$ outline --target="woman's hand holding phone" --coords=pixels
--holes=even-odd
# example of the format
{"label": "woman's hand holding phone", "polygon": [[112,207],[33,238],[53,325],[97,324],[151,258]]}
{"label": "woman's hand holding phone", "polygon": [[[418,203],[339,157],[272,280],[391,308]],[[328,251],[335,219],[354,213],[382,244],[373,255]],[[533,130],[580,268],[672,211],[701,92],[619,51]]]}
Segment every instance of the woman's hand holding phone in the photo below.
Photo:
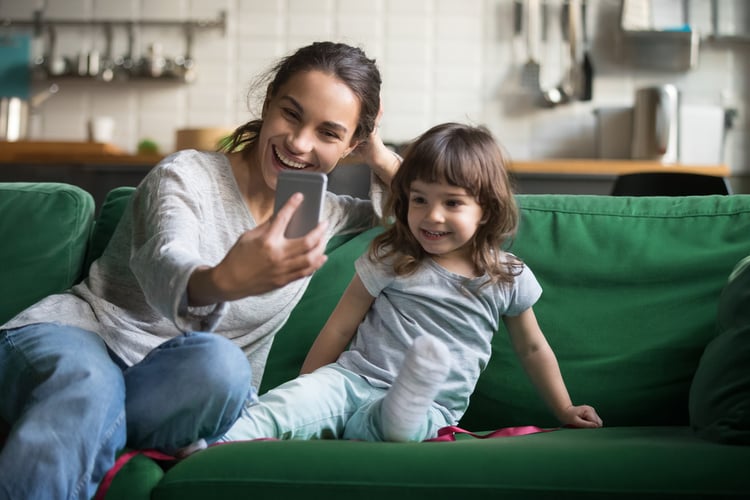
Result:
{"label": "woman's hand holding phone", "polygon": [[325,254],[326,242],[325,233],[327,226],[326,222],[321,222],[311,231],[299,238],[286,238],[285,233],[294,214],[303,202],[303,196],[297,192],[291,196],[272,218],[261,225],[242,234],[221,262],[212,268],[207,266],[195,270],[189,281],[188,290],[189,302],[191,306],[207,305],[234,300],[275,290],[293,281],[310,275],[324,264],[327,259]]}

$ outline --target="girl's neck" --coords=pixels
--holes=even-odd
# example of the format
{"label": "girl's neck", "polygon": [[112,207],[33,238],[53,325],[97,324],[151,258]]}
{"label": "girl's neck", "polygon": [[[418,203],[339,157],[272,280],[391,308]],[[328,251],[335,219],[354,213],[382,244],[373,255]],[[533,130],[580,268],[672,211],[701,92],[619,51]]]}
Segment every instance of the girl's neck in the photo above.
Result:
{"label": "girl's neck", "polygon": [[450,272],[467,278],[476,278],[481,276],[485,273],[479,271],[473,261],[469,256],[460,255],[428,255],[436,264]]}

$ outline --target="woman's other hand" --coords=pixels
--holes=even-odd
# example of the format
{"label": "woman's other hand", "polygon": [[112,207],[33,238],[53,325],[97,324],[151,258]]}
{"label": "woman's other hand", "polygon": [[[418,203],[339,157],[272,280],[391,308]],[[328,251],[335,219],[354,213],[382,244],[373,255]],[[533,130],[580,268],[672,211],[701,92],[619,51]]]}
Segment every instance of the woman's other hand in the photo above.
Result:
{"label": "woman's other hand", "polygon": [[390,185],[390,181],[400,165],[402,159],[386,145],[381,138],[379,125],[383,115],[382,100],[373,131],[366,140],[361,142],[352,153],[352,157],[368,165],[373,171],[386,185]]}

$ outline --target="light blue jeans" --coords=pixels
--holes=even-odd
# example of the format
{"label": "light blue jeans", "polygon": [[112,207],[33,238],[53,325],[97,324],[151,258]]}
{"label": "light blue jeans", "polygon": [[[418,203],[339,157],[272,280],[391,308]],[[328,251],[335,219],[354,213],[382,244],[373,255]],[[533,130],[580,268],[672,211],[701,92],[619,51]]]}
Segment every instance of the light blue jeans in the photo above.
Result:
{"label": "light blue jeans", "polygon": [[[373,441],[385,441],[382,431],[381,406],[387,389],[374,387],[359,375],[335,364],[331,364],[320,368],[313,373],[298,377],[260,396],[257,402],[250,402],[243,410],[240,418],[223,437],[221,441],[237,441],[264,438],[289,439],[347,439]],[[436,436],[438,429],[452,423],[447,412],[433,405],[427,413],[420,429],[411,437],[410,441],[419,441]]]}
{"label": "light blue jeans", "polygon": [[88,499],[92,497],[105,473],[114,463],[117,452],[127,445],[137,449],[154,448],[170,453],[202,438],[211,443],[225,433],[238,417],[251,389],[250,367],[243,352],[230,341],[218,335],[203,333],[191,333],[171,339],[152,351],[144,360],[128,369],[113,355],[97,334],[77,328],[57,324],[43,323],[0,332],[0,416],[11,425],[11,431],[0,455],[0,499]]}

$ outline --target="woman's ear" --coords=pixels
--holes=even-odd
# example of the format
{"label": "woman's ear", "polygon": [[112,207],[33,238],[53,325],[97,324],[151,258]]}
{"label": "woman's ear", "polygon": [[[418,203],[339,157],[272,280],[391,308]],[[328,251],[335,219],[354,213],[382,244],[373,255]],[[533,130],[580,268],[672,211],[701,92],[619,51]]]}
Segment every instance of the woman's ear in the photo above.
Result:
{"label": "woman's ear", "polygon": [[345,149],[340,159],[344,159],[346,157],[360,145],[361,141],[352,139],[352,140],[349,147]]}
{"label": "woman's ear", "polygon": [[270,82],[267,88],[266,95],[263,103],[261,115],[261,119],[264,119],[267,111],[267,109],[272,97],[272,85]]}

